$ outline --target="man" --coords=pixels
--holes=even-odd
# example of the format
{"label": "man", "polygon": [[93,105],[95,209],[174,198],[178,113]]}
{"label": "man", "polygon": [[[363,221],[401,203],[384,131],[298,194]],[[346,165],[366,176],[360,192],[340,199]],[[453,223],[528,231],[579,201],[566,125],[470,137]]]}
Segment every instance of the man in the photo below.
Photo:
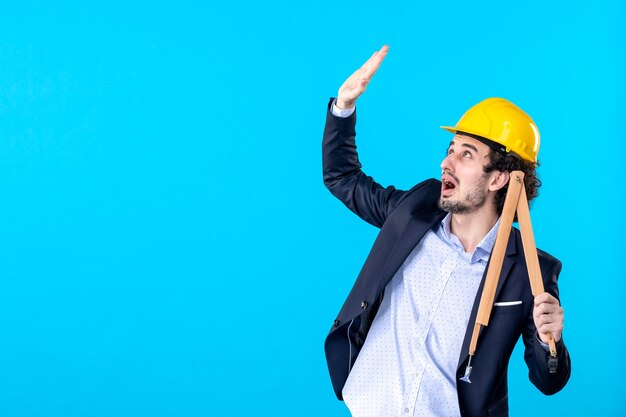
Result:
{"label": "man", "polygon": [[[528,201],[535,197],[540,183],[535,174],[539,137],[535,124],[522,110],[504,99],[488,99],[469,110],[454,127],[444,127],[455,134],[441,163],[441,180],[427,180],[406,191],[383,187],[362,172],[355,145],[356,103],[389,51],[385,45],[343,83],[336,100],[329,102],[323,145],[324,182],[331,192],[361,218],[381,229],[372,249],[325,342],[325,350],[333,387],[338,398],[343,399],[354,416],[508,416],[507,367],[512,351],[521,334],[525,347],[525,357],[531,382],[547,395],[559,392],[570,376],[570,358],[562,338],[563,312],[558,299],[557,278],[561,268],[560,262],[546,253],[537,251],[546,292],[532,298],[519,231],[513,227],[509,240],[489,324],[481,333],[473,360],[471,383],[460,380],[468,363],[468,351],[489,257],[494,243],[511,170],[524,170]],[[549,363],[548,336],[551,332],[556,342],[558,363]]]}

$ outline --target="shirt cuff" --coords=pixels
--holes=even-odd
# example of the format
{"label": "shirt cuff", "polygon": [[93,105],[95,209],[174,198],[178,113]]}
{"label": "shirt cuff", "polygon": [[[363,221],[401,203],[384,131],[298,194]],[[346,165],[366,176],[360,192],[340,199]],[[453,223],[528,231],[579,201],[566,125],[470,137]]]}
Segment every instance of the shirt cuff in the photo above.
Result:
{"label": "shirt cuff", "polygon": [[346,118],[351,116],[354,112],[355,111],[355,107],[353,107],[349,109],[344,109],[342,110],[337,107],[336,106],[336,99],[335,99],[332,104],[331,108],[331,112],[334,116],[342,118]]}
{"label": "shirt cuff", "polygon": [[544,351],[549,352],[550,350],[549,345],[543,342],[540,338],[538,332],[536,332],[536,337],[540,345],[543,349]]}

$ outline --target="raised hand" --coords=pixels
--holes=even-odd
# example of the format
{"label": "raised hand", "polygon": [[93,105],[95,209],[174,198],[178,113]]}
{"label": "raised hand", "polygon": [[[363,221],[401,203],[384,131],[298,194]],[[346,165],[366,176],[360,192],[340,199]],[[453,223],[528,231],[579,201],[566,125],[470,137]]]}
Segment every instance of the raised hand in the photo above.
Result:
{"label": "raised hand", "polygon": [[384,45],[381,49],[377,51],[356,71],[343,83],[339,90],[336,105],[341,109],[348,109],[354,107],[357,98],[365,91],[367,86],[381,64],[389,49],[387,45]]}

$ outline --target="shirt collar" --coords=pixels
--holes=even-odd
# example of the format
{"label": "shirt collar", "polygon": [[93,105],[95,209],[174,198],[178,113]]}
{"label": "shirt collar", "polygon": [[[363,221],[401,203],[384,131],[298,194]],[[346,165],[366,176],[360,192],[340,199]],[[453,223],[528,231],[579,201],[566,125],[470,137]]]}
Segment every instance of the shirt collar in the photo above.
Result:
{"label": "shirt collar", "polygon": [[[500,222],[500,217],[498,220],[477,246],[474,252],[466,255],[471,256],[470,263],[473,263],[481,260],[487,262],[494,245],[497,232]],[[448,213],[441,222],[441,226],[440,228],[446,241],[459,249],[463,252],[463,247],[459,239],[451,231],[451,213]]]}

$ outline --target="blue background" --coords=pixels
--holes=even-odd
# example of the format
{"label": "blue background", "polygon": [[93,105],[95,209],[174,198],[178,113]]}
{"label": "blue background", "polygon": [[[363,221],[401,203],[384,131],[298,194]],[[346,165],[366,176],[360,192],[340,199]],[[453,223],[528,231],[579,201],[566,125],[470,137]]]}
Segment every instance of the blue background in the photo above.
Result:
{"label": "blue background", "polygon": [[570,384],[555,397],[544,397],[529,384],[520,349],[513,354],[509,375],[512,416],[547,414],[554,416],[624,415],[623,374],[625,293],[623,245],[626,172],[623,125],[626,114],[626,5],[623,1],[569,2],[393,2],[335,1],[297,2],[272,0],[264,1],[99,4],[4,3],[0,10],[0,416],[349,416],[332,392],[323,354],[323,341],[375,238],[376,230],[345,209],[322,185],[320,144],[327,100],[351,72],[384,43],[390,44],[390,54],[359,103],[358,145],[365,171],[380,182],[404,188],[437,174],[450,135],[437,126],[454,123],[468,107],[489,96],[502,96],[517,103],[534,117],[542,133],[540,176],[545,183],[532,212],[537,244],[562,260],[561,295],[566,315],[565,334],[574,364]]}

